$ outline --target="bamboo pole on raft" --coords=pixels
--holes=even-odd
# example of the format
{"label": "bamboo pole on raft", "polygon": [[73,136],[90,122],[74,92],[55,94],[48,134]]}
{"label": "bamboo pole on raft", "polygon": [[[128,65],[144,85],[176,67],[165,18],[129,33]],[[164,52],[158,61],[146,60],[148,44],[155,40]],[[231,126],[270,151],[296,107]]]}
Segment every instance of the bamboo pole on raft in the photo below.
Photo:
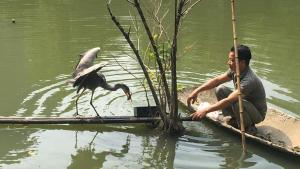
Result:
{"label": "bamboo pole on raft", "polygon": [[233,36],[235,57],[236,71],[236,79],[238,94],[239,111],[240,117],[241,134],[243,151],[245,153],[247,149],[245,139],[245,128],[244,124],[243,111],[242,98],[240,86],[240,76],[239,63],[237,46],[237,42],[236,27],[236,17],[235,4],[235,0],[231,0],[231,8],[232,20]]}
{"label": "bamboo pole on raft", "polygon": [[[125,116],[104,116],[100,118],[98,117],[1,117],[0,115],[0,124],[99,124],[128,123],[150,123],[155,121],[162,120],[160,117],[145,117]],[[192,121],[192,117],[181,117],[179,118],[183,121]]]}

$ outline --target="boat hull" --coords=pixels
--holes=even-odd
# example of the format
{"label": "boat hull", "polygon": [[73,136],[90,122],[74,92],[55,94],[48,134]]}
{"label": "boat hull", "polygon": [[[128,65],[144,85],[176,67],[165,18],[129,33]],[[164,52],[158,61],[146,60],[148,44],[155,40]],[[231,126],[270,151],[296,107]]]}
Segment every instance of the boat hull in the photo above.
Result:
{"label": "boat hull", "polygon": [[[245,135],[247,140],[255,141],[279,151],[291,154],[300,158],[300,136],[297,132],[300,128],[300,120],[295,117],[290,116],[280,111],[268,106],[268,110],[264,121],[256,125],[258,130],[256,134],[252,135],[247,133]],[[212,104],[217,101],[214,90],[205,91],[199,94],[196,102],[189,107],[188,107],[186,102],[188,95],[196,88],[185,88],[178,93],[178,98],[182,105],[189,109],[191,113],[192,112],[196,111],[200,103],[205,102]],[[222,114],[214,112],[212,113],[208,113],[205,119],[220,127],[239,135],[241,134],[241,131],[227,124]]]}

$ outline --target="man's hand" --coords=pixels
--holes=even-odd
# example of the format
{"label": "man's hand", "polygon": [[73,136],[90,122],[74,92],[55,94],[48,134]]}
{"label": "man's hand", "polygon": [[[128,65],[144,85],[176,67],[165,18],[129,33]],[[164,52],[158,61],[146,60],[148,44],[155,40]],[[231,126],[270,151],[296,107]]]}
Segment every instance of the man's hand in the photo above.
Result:
{"label": "man's hand", "polygon": [[188,107],[190,107],[192,103],[193,104],[197,99],[197,94],[192,94],[194,93],[190,94],[188,98],[187,99],[187,103]]}
{"label": "man's hand", "polygon": [[205,117],[207,113],[208,113],[207,108],[202,108],[200,109],[192,114],[191,113],[192,120],[200,120]]}

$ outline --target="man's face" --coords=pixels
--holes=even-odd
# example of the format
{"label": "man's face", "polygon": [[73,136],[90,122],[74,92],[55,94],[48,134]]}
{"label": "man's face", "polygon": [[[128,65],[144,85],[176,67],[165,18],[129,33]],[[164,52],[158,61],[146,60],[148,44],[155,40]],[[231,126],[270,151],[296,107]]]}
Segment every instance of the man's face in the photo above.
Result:
{"label": "man's face", "polygon": [[235,56],[234,52],[229,52],[228,57],[228,62],[227,63],[229,67],[231,70],[231,71],[235,71],[236,69],[235,60]]}

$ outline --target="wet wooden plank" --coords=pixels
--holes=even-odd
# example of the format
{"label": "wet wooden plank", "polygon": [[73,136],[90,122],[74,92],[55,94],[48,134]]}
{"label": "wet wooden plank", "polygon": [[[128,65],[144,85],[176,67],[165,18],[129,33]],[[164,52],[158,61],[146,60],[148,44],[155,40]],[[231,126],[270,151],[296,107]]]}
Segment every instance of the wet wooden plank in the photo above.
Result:
{"label": "wet wooden plank", "polygon": [[[144,117],[124,116],[104,116],[100,118],[98,117],[0,117],[0,124],[101,124],[120,123],[149,123],[154,121],[161,120],[161,118],[159,117]],[[191,117],[181,117],[182,122],[183,121],[191,121]]]}

